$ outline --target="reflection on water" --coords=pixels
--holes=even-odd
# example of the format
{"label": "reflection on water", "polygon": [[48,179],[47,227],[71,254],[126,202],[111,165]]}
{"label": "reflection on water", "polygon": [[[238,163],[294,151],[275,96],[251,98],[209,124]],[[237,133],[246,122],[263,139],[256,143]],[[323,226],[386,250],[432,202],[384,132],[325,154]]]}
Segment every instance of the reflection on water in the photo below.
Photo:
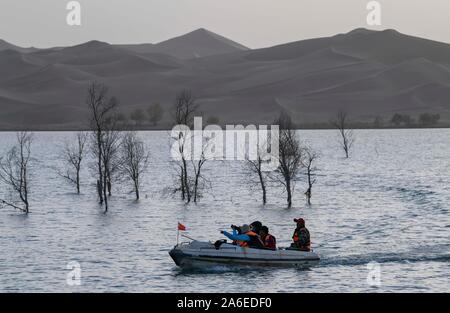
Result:
{"label": "reflection on water", "polygon": [[[449,214],[450,130],[358,130],[352,158],[345,160],[335,140],[335,131],[301,131],[302,138],[321,152],[318,181],[313,190],[313,205],[306,208],[303,193],[306,187],[303,177],[297,181],[293,209],[286,209],[283,192],[276,186],[269,187],[268,206],[261,206],[259,190],[251,188],[240,162],[209,162],[204,173],[211,179],[212,187],[199,204],[184,205],[177,197],[171,196],[167,189],[173,181],[169,155],[167,132],[140,132],[149,146],[152,162],[142,190],[143,200],[135,202],[129,186],[122,182],[113,186],[110,211],[105,215],[96,202],[95,183],[86,166],[83,175],[82,195],[78,195],[58,177],[54,168],[60,166],[58,152],[63,142],[74,134],[50,132],[36,134],[33,149],[36,160],[33,179],[31,212],[28,217],[5,207],[0,212],[0,291],[94,291],[173,292],[193,291],[206,292],[230,292],[375,291],[450,291],[450,219]],[[280,246],[288,246],[294,226],[292,219],[303,215],[312,234],[313,247],[322,257],[320,264],[308,270],[284,269],[213,268],[206,271],[184,271],[177,268],[167,253],[175,243],[177,220],[188,226],[188,234],[195,239],[214,241],[221,238],[219,231],[230,225],[260,220],[269,226]],[[70,286],[66,284],[67,263],[75,260],[81,264],[81,286]],[[372,287],[367,284],[367,263],[373,261],[380,263],[381,287]],[[0,133],[0,150],[5,150],[14,139],[12,133]]]}

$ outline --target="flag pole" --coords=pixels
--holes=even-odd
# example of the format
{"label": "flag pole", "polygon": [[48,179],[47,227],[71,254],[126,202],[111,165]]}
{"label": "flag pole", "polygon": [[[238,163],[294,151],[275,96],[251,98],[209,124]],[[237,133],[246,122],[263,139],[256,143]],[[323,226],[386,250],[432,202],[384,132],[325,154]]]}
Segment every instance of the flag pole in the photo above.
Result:
{"label": "flag pole", "polygon": [[179,243],[179,231],[180,231],[178,227],[177,228],[177,247]]}

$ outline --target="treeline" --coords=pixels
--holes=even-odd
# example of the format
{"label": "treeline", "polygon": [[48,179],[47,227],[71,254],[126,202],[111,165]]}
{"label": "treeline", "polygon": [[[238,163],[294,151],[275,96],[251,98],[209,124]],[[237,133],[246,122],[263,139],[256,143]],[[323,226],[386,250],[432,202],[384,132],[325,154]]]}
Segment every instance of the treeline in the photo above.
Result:
{"label": "treeline", "polygon": [[[133,110],[128,114],[122,112],[118,113],[118,120],[123,123],[127,123],[128,126],[134,129],[141,129],[154,128],[158,126],[165,127],[167,126],[167,123],[161,123],[166,113],[163,107],[158,103],[153,103],[146,108],[148,109],[137,108]],[[207,124],[219,124],[220,120],[217,116],[212,115],[205,117]],[[166,119],[166,122],[173,122],[173,117],[171,116]],[[196,112],[203,117],[204,114],[201,112]],[[173,112],[166,112],[170,114]],[[172,118],[172,121],[169,119]]]}
{"label": "treeline", "polygon": [[149,123],[153,127],[157,126],[162,119],[165,113],[163,107],[158,103],[152,104],[145,110],[138,108],[131,112],[128,117],[123,113],[119,113],[119,118],[121,121],[125,121],[128,119],[133,122],[134,126],[141,127]]}
{"label": "treeline", "polygon": [[[109,208],[109,200],[116,184],[129,186],[132,190],[136,200],[140,199],[141,184],[148,173],[151,154],[143,141],[134,130],[136,118],[129,120],[120,113],[118,98],[109,95],[109,90],[105,85],[95,82],[89,86],[85,102],[89,110],[88,120],[90,127],[90,132],[80,131],[66,141],[60,152],[61,165],[55,169],[58,176],[72,186],[77,193],[81,194],[82,168],[87,168],[95,182],[91,187],[96,192],[99,203],[106,213]],[[285,191],[287,207],[291,207],[293,203],[294,184],[303,176],[307,186],[304,192],[308,205],[311,203],[313,185],[316,183],[317,161],[321,155],[299,139],[296,125],[292,121],[289,114],[283,111],[274,122],[280,129],[275,147],[272,143],[273,138],[263,141],[258,140],[255,158],[246,157],[244,161],[247,176],[261,189],[262,203],[267,204],[268,187],[279,186]],[[32,156],[33,133],[24,131],[16,133],[16,142],[0,159],[0,178],[5,194],[9,194],[9,199],[0,199],[0,204],[20,210],[26,213],[30,212],[30,180],[33,170],[31,164],[35,161]],[[203,168],[209,160],[206,156],[206,152],[209,147],[211,137],[202,138],[200,153],[196,158],[189,157],[194,132],[186,132],[180,131],[176,138],[171,138],[178,156],[171,159],[174,168],[173,183],[170,187],[171,193],[179,196],[184,203],[197,202],[207,192],[212,178],[205,175]],[[192,129],[194,117],[201,114],[198,110],[198,105],[190,90],[183,90],[177,94],[170,113],[173,125],[185,125]],[[349,120],[346,113],[340,111],[332,122],[338,131],[340,144],[347,159],[354,142],[354,133],[349,127]],[[268,160],[266,154],[274,149],[278,152],[274,167],[269,170],[263,170]],[[156,116],[153,122],[157,123],[163,113],[158,104],[149,107],[150,116]],[[217,122],[218,118],[210,117],[207,122]],[[90,162],[86,164],[88,155]]]}
{"label": "treeline", "polygon": [[434,127],[438,125],[441,118],[440,114],[436,114],[430,113],[424,112],[426,113],[422,113],[415,118],[407,114],[396,113],[387,121],[380,117],[379,116],[374,119],[373,125],[375,128],[390,127]]}

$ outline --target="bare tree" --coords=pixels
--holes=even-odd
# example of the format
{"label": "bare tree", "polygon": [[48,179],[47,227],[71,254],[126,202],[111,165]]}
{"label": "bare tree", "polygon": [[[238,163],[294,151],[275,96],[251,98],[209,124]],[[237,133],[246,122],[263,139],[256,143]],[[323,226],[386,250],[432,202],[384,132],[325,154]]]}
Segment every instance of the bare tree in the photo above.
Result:
{"label": "bare tree", "polygon": [[[190,143],[190,138],[188,138],[184,132],[180,132],[177,140],[178,146],[178,152],[181,160],[180,160],[178,165],[179,169],[178,178],[179,182],[179,186],[175,188],[175,191],[180,191],[183,200],[189,203],[191,200],[192,195],[190,185],[190,179],[188,173],[188,164],[186,156],[186,149],[190,148],[187,143]],[[186,125],[188,128],[192,125],[195,113],[198,107],[192,95],[191,91],[187,90],[182,90],[176,97],[173,109],[173,117],[175,125]]]}
{"label": "bare tree", "polygon": [[[11,201],[0,199],[0,202],[6,205],[20,210],[26,213],[29,213],[29,177],[30,179],[29,163],[31,159],[31,154],[32,134],[24,131],[17,133],[17,144],[8,151],[5,158],[0,158],[0,180],[12,189],[16,196],[16,198]],[[22,202],[22,207],[15,203]]]}
{"label": "bare tree", "polygon": [[120,165],[120,147],[121,133],[117,129],[117,124],[116,116],[113,115],[107,122],[105,128],[103,132],[102,140],[101,144],[103,172],[102,171],[104,184],[102,185],[103,191],[103,195],[105,206],[105,211],[109,210],[108,209],[108,197],[106,196],[111,196],[112,184],[115,174],[119,171]]}
{"label": "bare tree", "polygon": [[109,114],[114,110],[114,106],[109,104],[107,98],[107,94],[108,90],[107,87],[96,82],[93,82],[88,89],[88,95],[86,101],[89,107],[90,113],[90,124],[93,131],[93,141],[92,150],[97,160],[97,188],[100,204],[103,204],[103,175],[102,152],[102,140],[105,121]]}
{"label": "bare tree", "polygon": [[315,174],[316,169],[315,164],[317,160],[319,157],[318,153],[311,148],[306,146],[303,150],[303,166],[305,167],[306,171],[308,187],[307,191],[305,193],[306,198],[309,205],[311,204],[312,190],[313,185],[316,181]]}
{"label": "bare tree", "polygon": [[336,129],[338,129],[341,139],[341,146],[343,149],[347,159],[349,156],[350,150],[352,147],[355,139],[354,136],[353,130],[349,128],[349,121],[347,113],[343,111],[339,111],[337,114],[336,119],[332,121],[332,123]]}
{"label": "bare tree", "polygon": [[156,126],[161,119],[162,119],[164,112],[164,111],[160,104],[158,103],[154,103],[147,109],[147,113],[149,117],[149,119],[153,126]]}
{"label": "bare tree", "polygon": [[277,170],[279,181],[284,187],[286,191],[288,207],[292,207],[292,197],[294,180],[298,173],[302,165],[302,151],[299,140],[297,137],[294,125],[289,115],[283,112],[275,123],[279,125],[280,130],[279,143],[279,166]]}
{"label": "bare tree", "polygon": [[118,114],[117,113],[118,102],[116,98],[109,98],[108,93],[108,88],[101,84],[95,82],[90,85],[86,102],[90,111],[90,124],[93,131],[92,146],[92,152],[96,159],[97,185],[97,189],[100,201],[100,204],[105,204],[105,213],[108,209],[108,201],[107,196],[111,188],[111,182],[113,170],[115,170],[117,165],[114,159],[117,155],[119,139],[119,135],[117,129]]}
{"label": "bare tree", "polygon": [[60,176],[66,179],[67,181],[75,186],[78,194],[80,194],[80,175],[82,162],[86,153],[86,147],[88,136],[88,132],[78,132],[76,136],[76,141],[77,141],[75,145],[68,143],[67,142],[64,148],[63,155],[65,161],[67,165],[67,168],[65,172],[58,172]]}
{"label": "bare tree", "polygon": [[140,200],[140,193],[139,193],[141,182],[142,175],[145,173],[148,167],[149,155],[145,150],[144,144],[137,136],[136,132],[129,132],[124,135],[122,139],[121,152],[121,164],[120,168],[126,178],[127,177],[133,184],[133,188],[136,196],[136,200]]}
{"label": "bare tree", "polygon": [[264,206],[267,202],[267,174],[263,170],[263,163],[265,162],[263,158],[263,153],[267,153],[267,147],[264,147],[268,144],[266,143],[261,146],[258,142],[256,149],[256,159],[252,160],[248,157],[246,157],[249,170],[251,174],[256,175],[258,180],[257,184],[260,186],[262,194],[262,199]]}
{"label": "bare tree", "polygon": [[173,109],[173,113],[175,124],[180,124],[184,125],[191,126],[193,122],[194,116],[198,108],[198,105],[195,100],[193,96],[191,90],[186,89],[178,93],[176,97],[175,104]]}
{"label": "bare tree", "polygon": [[[192,188],[188,185],[188,189],[192,189],[193,199],[194,197],[194,203],[197,203],[198,199],[202,196],[202,192],[204,188],[205,183],[207,182],[206,178],[202,175],[202,169],[207,160],[205,153],[209,143],[209,138],[206,138],[204,142],[202,137],[200,140],[202,140],[202,150],[200,155],[197,160],[192,160],[192,164],[194,175],[193,185]],[[188,182],[189,184],[189,179]]]}
{"label": "bare tree", "polygon": [[259,184],[261,188],[262,194],[262,199],[264,206],[267,202],[266,181],[266,178],[264,173],[262,170],[262,162],[263,164],[262,158],[258,155],[256,160],[247,160],[249,165],[250,171],[257,175]]}
{"label": "bare tree", "polygon": [[188,139],[186,134],[180,133],[178,140],[178,151],[181,159],[178,163],[179,171],[179,186],[175,189],[180,191],[182,199],[189,203],[191,200],[191,191],[189,187],[188,164],[186,156],[186,149],[188,149],[186,142]]}

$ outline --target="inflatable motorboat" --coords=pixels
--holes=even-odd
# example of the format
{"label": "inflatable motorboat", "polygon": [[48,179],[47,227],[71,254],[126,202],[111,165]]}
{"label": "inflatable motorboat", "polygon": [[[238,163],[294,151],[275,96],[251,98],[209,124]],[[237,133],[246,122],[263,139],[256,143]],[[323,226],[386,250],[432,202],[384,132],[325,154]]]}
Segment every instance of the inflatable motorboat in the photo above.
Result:
{"label": "inflatable motorboat", "polygon": [[220,265],[247,266],[263,266],[294,267],[307,268],[316,265],[320,260],[319,255],[312,251],[308,252],[304,251],[285,249],[281,248],[277,250],[253,249],[255,248],[242,247],[228,243],[224,241],[214,243],[208,242],[194,241],[177,244],[169,253],[176,265],[182,268],[202,268]]}

